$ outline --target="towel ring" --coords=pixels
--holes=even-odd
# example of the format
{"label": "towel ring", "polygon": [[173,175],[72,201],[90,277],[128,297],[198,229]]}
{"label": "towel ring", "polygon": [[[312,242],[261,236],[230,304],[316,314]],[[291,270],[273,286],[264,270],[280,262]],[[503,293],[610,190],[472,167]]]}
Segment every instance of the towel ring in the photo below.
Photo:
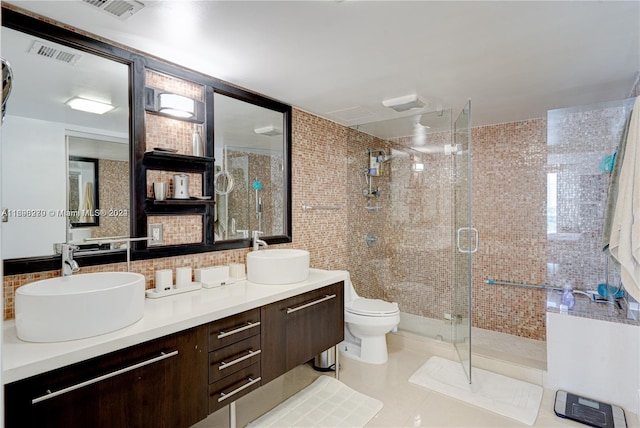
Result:
{"label": "towel ring", "polygon": [[[214,175],[214,189],[216,194],[223,195],[227,195],[233,190],[234,186],[234,180],[232,175],[228,171],[224,170],[219,172]],[[219,184],[219,180],[222,176],[223,181]]]}

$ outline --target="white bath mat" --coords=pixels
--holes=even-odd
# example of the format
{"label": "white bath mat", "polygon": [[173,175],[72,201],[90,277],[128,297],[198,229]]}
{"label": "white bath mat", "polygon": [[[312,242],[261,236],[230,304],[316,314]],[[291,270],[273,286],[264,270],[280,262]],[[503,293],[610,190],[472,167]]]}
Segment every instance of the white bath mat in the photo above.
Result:
{"label": "white bath mat", "polygon": [[382,409],[383,403],[354,390],[332,377],[326,376],[320,376],[316,381],[262,416],[246,426],[251,427],[362,427]]}
{"label": "white bath mat", "polygon": [[469,384],[461,363],[438,357],[432,357],[409,378],[409,382],[438,392],[513,419],[532,426],[536,419],[542,398],[543,388],[539,386],[476,368],[472,368],[472,385]]}

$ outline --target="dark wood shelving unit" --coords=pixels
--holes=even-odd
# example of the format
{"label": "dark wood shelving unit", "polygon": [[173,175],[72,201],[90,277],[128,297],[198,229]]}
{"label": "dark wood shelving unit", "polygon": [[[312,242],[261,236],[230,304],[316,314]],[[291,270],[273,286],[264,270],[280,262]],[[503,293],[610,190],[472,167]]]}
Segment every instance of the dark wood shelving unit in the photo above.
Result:
{"label": "dark wood shelving unit", "polygon": [[213,199],[206,200],[194,198],[188,199],[167,199],[162,201],[158,201],[152,198],[147,198],[145,201],[145,212],[148,214],[162,214],[166,215],[175,214],[197,214],[201,215],[205,214],[207,207],[215,205],[215,201]]}
{"label": "dark wood shelving unit", "polygon": [[210,172],[213,170],[214,158],[210,157],[203,157],[187,155],[176,153],[156,151],[151,151],[144,154],[143,163],[147,169],[165,170],[181,172]]}
{"label": "dark wood shelving unit", "polygon": [[212,199],[200,199],[196,198],[186,199],[175,199],[169,198],[165,200],[160,201],[153,199],[148,199],[155,205],[212,205],[216,202]]}

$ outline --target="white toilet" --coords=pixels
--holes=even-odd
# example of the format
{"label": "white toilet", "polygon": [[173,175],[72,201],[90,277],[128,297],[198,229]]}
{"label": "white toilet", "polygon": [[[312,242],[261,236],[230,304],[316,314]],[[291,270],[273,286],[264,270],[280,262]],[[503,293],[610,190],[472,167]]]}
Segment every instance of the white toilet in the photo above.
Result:
{"label": "white toilet", "polygon": [[385,364],[388,358],[386,339],[386,334],[396,328],[400,320],[400,313],[397,303],[392,303],[377,299],[370,299],[358,297],[349,277],[345,281],[345,340],[339,344],[339,349],[342,355],[364,362],[374,364]]}

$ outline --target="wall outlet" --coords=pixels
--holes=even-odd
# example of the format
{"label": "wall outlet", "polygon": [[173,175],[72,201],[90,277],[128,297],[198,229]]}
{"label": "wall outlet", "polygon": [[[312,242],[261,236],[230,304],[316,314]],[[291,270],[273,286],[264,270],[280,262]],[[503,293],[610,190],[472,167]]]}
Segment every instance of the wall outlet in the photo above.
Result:
{"label": "wall outlet", "polygon": [[148,234],[147,236],[152,238],[148,243],[149,246],[162,244],[163,240],[163,224],[148,224]]}

